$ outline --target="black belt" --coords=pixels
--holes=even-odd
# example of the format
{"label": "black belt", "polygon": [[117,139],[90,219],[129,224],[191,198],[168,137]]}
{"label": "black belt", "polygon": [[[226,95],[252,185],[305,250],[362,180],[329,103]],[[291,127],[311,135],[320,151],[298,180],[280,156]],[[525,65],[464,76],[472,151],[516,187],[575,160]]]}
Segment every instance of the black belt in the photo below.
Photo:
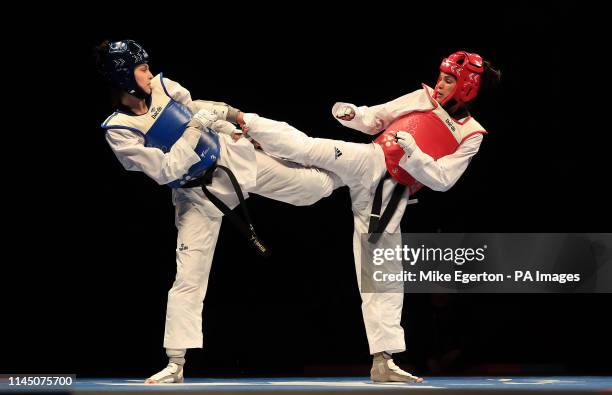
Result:
{"label": "black belt", "polygon": [[[206,196],[232,223],[251,243],[258,253],[266,257],[270,256],[269,250],[259,239],[255,232],[243,194],[239,184],[235,176],[231,170],[224,166],[216,164],[207,169],[203,176],[192,180],[186,183],[182,188],[188,188],[201,187]],[[223,170],[227,174],[238,197],[243,213],[245,220],[243,220],[222,201],[206,188],[212,183],[213,173],[217,168]]]}
{"label": "black belt", "polygon": [[368,233],[370,234],[368,240],[370,243],[375,244],[380,238],[390,221],[398,206],[406,187],[405,185],[398,183],[393,190],[392,195],[382,215],[380,213],[382,205],[382,200],[383,187],[385,180],[391,177],[387,171],[380,181],[376,189],[370,217]]}

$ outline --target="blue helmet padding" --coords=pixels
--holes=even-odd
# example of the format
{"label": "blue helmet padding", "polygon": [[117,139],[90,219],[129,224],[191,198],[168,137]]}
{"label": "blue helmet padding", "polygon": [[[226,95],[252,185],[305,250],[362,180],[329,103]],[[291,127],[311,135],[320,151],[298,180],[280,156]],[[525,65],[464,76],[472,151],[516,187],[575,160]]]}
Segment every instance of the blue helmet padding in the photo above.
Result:
{"label": "blue helmet padding", "polygon": [[136,94],[140,91],[134,76],[134,69],[141,64],[148,64],[149,60],[149,56],[142,46],[133,40],[122,40],[110,43],[109,50],[103,62],[101,72],[108,81],[115,86],[131,94]]}

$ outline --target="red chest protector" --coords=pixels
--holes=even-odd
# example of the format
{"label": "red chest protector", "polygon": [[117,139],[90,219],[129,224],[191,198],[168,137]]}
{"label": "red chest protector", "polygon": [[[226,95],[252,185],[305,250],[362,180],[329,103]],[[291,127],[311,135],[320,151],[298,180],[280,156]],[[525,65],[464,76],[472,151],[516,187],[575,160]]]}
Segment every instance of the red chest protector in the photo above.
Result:
{"label": "red chest protector", "polygon": [[405,153],[394,137],[397,131],[405,131],[411,133],[420,149],[436,160],[444,156],[454,153],[462,141],[451,132],[451,128],[455,129],[457,124],[451,121],[452,125],[447,125],[432,111],[425,112],[415,112],[402,116],[391,123],[382,134],[373,141],[383,147],[387,169],[392,177],[409,188],[410,195],[416,193],[423,185],[415,179],[407,172],[398,165]]}

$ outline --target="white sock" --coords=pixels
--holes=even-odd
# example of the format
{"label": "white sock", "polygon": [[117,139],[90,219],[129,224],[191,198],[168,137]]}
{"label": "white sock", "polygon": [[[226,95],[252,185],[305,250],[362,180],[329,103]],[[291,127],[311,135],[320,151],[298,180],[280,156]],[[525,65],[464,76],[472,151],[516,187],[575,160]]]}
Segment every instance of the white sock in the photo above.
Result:
{"label": "white sock", "polygon": [[175,363],[182,366],[184,365],[186,360],[185,357],[186,353],[186,349],[174,349],[166,348],[166,353],[169,358],[169,362],[171,363]]}

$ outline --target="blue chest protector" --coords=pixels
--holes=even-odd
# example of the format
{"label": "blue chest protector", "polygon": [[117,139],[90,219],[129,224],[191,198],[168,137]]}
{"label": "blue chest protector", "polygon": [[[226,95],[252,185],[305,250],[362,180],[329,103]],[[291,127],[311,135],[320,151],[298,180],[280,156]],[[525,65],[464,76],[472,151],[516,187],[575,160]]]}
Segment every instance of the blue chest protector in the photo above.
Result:
{"label": "blue chest protector", "polygon": [[[166,154],[182,135],[192,116],[191,112],[187,107],[171,98],[163,83],[163,76],[160,74],[151,81],[152,93],[148,113],[138,116],[117,112],[110,116],[101,126],[106,129],[125,129],[137,132],[143,135],[145,139],[145,146],[159,149]],[[220,156],[219,136],[213,131],[209,129],[202,133],[197,145],[194,150],[202,160],[192,166],[182,177],[167,184],[172,188],[180,188],[189,180],[201,176],[205,170],[214,165]]]}
{"label": "blue chest protector", "polygon": [[[192,115],[187,107],[175,101],[170,101],[162,111],[153,125],[145,136],[145,145],[148,147],[155,147],[167,153],[170,149],[182,135],[185,129],[187,124],[191,119]],[[209,129],[208,132],[202,133],[197,145],[194,150],[200,156],[201,161],[191,166],[187,173],[183,177],[168,184],[171,188],[180,188],[189,179],[200,176],[204,171],[214,165],[219,157],[220,153],[219,138],[217,134]]]}
{"label": "blue chest protector", "polygon": [[[192,117],[190,110],[185,106],[171,98],[163,82],[163,77],[161,73],[151,80],[152,93],[148,113],[139,116],[122,113],[118,111],[111,115],[101,126],[106,129],[126,129],[143,135],[145,140],[145,146],[158,149],[167,154],[182,135]],[[191,180],[201,176],[216,163],[220,155],[220,147],[219,136],[213,131],[209,129],[202,133],[198,143],[194,150],[200,156],[200,161],[190,167],[187,173],[180,178],[167,184],[171,188],[192,187],[201,187],[204,194],[245,236],[256,250],[264,256],[269,256],[269,250],[258,238],[252,225],[241,188],[231,169],[220,165],[215,168],[226,172],[235,191],[247,221],[241,220],[227,205],[208,190],[207,183],[211,181],[214,169],[208,172],[205,177],[197,180]]]}

